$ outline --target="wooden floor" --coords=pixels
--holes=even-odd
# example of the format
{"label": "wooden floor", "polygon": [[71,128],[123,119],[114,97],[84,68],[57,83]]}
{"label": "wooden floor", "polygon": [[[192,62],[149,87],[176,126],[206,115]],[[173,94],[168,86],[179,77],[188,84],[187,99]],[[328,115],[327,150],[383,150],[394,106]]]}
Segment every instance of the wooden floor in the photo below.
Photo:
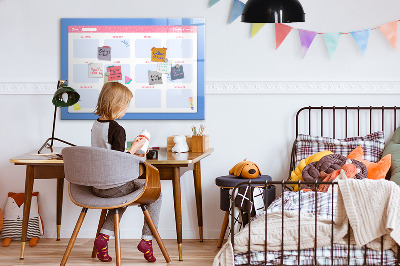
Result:
{"label": "wooden floor", "polygon": [[[154,240],[153,247],[157,260],[155,264],[150,264],[143,258],[143,254],[136,249],[136,247],[140,240],[121,240],[122,254],[122,265],[167,265],[171,266],[176,265],[212,265],[213,259],[219,250],[216,248],[217,244],[217,240],[204,240],[204,242],[199,242],[199,240],[183,240],[183,261],[178,261],[178,252],[176,240],[163,240],[172,261],[169,265],[166,263],[156,242]],[[59,242],[54,239],[40,239],[36,247],[29,247],[27,244],[24,261],[19,259],[20,249],[20,242],[12,241],[9,247],[4,247],[0,246],[0,265],[59,265],[68,243],[69,239],[63,239]],[[67,265],[115,265],[114,259],[114,246],[113,239],[110,240],[109,254],[113,257],[113,263],[104,263],[90,257],[93,245],[93,240],[89,239],[77,239],[70,255]]]}

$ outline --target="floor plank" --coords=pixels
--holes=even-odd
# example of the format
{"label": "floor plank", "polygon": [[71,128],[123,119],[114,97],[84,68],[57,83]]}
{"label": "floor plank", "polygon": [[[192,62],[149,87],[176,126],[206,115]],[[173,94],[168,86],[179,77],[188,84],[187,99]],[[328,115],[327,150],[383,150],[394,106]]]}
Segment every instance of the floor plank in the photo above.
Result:
{"label": "floor plank", "polygon": [[[1,260],[0,265],[4,266],[19,265],[59,265],[68,243],[69,239],[61,239],[61,241],[55,241],[55,239],[40,239],[36,247],[26,247],[24,260],[19,260],[20,248],[20,242],[16,241],[12,241],[9,247],[4,247],[0,246],[0,256]],[[166,263],[156,242],[153,245],[156,259],[158,260],[153,264],[161,265],[186,265],[190,266],[197,265],[212,265],[213,259],[219,250],[216,248],[217,244],[217,240],[204,240],[204,242],[199,242],[199,240],[185,240],[183,242],[183,261],[178,261],[178,253],[176,240],[163,240],[172,261],[170,264]],[[92,259],[91,255],[93,240],[89,239],[77,239],[70,255],[67,265],[114,265],[114,262],[110,263],[103,263],[96,259]],[[129,240],[121,239],[122,255],[122,261],[123,265],[130,265],[149,266],[150,264],[143,258],[143,254],[136,249],[136,247],[140,240]],[[109,248],[110,254],[115,260],[115,256],[113,239],[111,239]]]}

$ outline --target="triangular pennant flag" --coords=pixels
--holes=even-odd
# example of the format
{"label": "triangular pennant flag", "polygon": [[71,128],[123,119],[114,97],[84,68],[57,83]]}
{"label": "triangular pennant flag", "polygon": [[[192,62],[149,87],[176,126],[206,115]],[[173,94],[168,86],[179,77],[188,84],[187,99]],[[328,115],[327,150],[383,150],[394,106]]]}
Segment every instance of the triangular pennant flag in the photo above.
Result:
{"label": "triangular pennant flag", "polygon": [[253,38],[265,24],[266,23],[252,23],[252,31],[251,38]]}
{"label": "triangular pennant flag", "polygon": [[310,31],[299,29],[300,43],[301,41],[302,51],[302,57],[304,58],[307,52],[315,37],[317,33],[317,32]]}
{"label": "triangular pennant flag", "polygon": [[211,7],[215,4],[221,0],[210,0],[209,8],[210,7]]}
{"label": "triangular pennant flag", "polygon": [[369,37],[370,33],[370,29],[366,29],[366,30],[351,32],[352,35],[357,44],[361,51],[363,55],[365,54],[368,44]]}
{"label": "triangular pennant flag", "polygon": [[290,32],[292,29],[293,28],[284,24],[279,23],[275,23],[276,41],[276,49],[278,49],[278,48]]}
{"label": "triangular pennant flag", "polygon": [[338,33],[325,33],[323,35],[327,48],[331,58],[332,58],[337,48],[339,41],[340,38],[342,34]]}
{"label": "triangular pennant flag", "polygon": [[386,38],[393,48],[395,51],[397,47],[397,37],[398,25],[398,21],[392,21],[394,22],[387,23],[378,27],[383,34]]}
{"label": "triangular pennant flag", "polygon": [[231,14],[230,18],[229,23],[231,23],[239,17],[242,13],[243,9],[245,5],[244,3],[238,0],[233,0],[233,5],[232,7]]}

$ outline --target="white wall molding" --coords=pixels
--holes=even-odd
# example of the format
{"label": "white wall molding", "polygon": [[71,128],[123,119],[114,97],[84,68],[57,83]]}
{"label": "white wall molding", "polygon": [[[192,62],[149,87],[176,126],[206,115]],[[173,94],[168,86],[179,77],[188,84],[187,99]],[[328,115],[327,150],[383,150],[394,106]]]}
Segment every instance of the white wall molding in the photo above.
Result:
{"label": "white wall molding", "polygon": [[209,94],[400,94],[400,82],[374,81],[369,82],[329,81],[324,82],[306,81],[289,81],[257,82],[206,82],[206,93]]}
{"label": "white wall molding", "polygon": [[[400,81],[327,81],[323,82],[311,81],[274,81],[270,82],[264,81],[251,82],[239,81],[212,81],[206,83],[206,94],[400,94]],[[39,82],[35,83],[0,83],[0,94],[53,94],[56,87],[56,83],[44,83]]]}

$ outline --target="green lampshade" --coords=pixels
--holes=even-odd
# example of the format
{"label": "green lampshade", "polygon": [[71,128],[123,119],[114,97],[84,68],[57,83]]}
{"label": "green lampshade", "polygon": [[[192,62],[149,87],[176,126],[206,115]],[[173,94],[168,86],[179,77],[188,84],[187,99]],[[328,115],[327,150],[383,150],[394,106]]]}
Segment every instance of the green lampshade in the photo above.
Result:
{"label": "green lampshade", "polygon": [[[54,93],[52,101],[53,105],[57,107],[68,107],[75,104],[79,101],[80,97],[80,96],[74,89],[63,84],[62,84],[56,92]],[[64,101],[62,96],[65,92],[68,96],[68,98],[66,102]]]}

